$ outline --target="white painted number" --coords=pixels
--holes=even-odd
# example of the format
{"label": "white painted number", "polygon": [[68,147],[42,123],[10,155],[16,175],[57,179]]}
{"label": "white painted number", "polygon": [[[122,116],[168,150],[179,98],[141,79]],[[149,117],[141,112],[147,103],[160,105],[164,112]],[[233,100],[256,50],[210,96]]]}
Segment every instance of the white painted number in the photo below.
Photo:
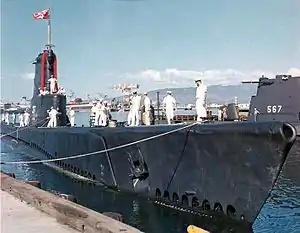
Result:
{"label": "white painted number", "polygon": [[282,108],[282,105],[273,105],[271,106],[267,106],[267,113],[277,113],[281,112]]}

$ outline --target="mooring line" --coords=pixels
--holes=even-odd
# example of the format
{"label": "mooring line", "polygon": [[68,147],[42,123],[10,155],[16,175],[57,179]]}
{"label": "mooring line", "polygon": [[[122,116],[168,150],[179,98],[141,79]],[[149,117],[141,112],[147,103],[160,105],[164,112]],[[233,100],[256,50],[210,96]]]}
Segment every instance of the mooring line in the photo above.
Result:
{"label": "mooring line", "polygon": [[194,122],[194,123],[172,130],[159,134],[149,137],[135,141],[125,144],[110,148],[98,151],[87,153],[74,155],[72,156],[59,158],[51,159],[40,160],[26,161],[17,161],[1,162],[0,164],[31,164],[44,163],[51,162],[60,161],[85,157],[97,154],[105,153],[107,152],[116,150],[131,146],[137,144],[152,140],[161,137],[192,127],[200,123],[196,122]]}

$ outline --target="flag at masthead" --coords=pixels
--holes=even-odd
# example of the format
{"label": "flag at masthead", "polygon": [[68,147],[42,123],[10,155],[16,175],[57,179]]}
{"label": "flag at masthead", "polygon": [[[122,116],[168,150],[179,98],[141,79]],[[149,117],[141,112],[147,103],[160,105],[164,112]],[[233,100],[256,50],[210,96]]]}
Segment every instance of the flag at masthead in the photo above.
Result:
{"label": "flag at masthead", "polygon": [[50,8],[43,10],[42,11],[33,13],[32,15],[35,20],[42,20],[44,19],[48,21],[48,43],[46,45],[49,50],[50,50],[53,45],[52,46],[51,35],[51,29],[50,12]]}

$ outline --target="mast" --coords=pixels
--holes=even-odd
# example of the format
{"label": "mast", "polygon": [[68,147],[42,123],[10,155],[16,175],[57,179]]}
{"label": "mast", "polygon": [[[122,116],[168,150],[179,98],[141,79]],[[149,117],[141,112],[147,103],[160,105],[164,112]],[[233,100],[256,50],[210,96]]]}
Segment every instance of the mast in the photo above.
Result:
{"label": "mast", "polygon": [[54,45],[52,43],[52,38],[51,23],[51,8],[49,8],[49,16],[47,20],[48,22],[47,26],[48,30],[48,40],[46,46],[46,47],[50,53],[52,47],[54,47]]}
{"label": "mast", "polygon": [[[57,59],[55,55],[53,55],[53,53],[52,49],[54,46],[52,43],[52,39],[51,14],[52,16],[51,8],[48,8],[48,17],[44,18],[47,20],[47,45],[46,43],[47,57],[46,61],[47,67],[47,78],[49,79],[53,74],[53,76],[57,81]],[[56,82],[56,91],[58,90],[58,86]],[[44,79],[44,83],[48,82],[45,80]]]}
{"label": "mast", "polygon": [[[51,78],[50,77],[50,68],[49,59],[51,55],[52,44],[51,41],[52,37],[51,32],[51,10],[49,7],[49,16],[47,20],[48,22],[47,21],[48,37],[48,44],[47,42],[46,47],[48,50],[48,58],[46,59],[47,61],[47,79]],[[47,83],[47,80],[43,81],[46,83]]]}

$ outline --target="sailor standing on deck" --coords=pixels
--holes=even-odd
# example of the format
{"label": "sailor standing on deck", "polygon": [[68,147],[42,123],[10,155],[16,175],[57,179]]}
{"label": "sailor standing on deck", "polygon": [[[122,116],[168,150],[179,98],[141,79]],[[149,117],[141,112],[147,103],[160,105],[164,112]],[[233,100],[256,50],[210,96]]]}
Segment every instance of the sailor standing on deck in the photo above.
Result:
{"label": "sailor standing on deck", "polygon": [[107,104],[108,104],[107,101],[103,101],[102,106],[101,104],[100,120],[100,126],[105,126],[107,125],[107,121],[109,117],[109,108]]}
{"label": "sailor standing on deck", "polygon": [[49,80],[48,80],[50,83],[50,94],[56,93],[55,92],[55,91],[56,81],[57,81],[53,76],[52,74]]}
{"label": "sailor standing on deck", "polygon": [[150,106],[151,104],[150,99],[145,91],[144,95],[144,99],[145,115],[145,123],[146,125],[150,125]]}
{"label": "sailor standing on deck", "polygon": [[105,103],[107,101],[103,101],[99,107],[99,121],[98,125],[102,126],[106,126],[107,118],[106,114],[106,110]]}
{"label": "sailor standing on deck", "polygon": [[197,120],[198,122],[202,122],[203,118],[206,118],[207,114],[206,111],[205,104],[207,93],[207,87],[205,86],[200,78],[199,78],[195,80],[196,86],[196,104]]}
{"label": "sailor standing on deck", "polygon": [[130,100],[129,106],[129,110],[127,118],[127,123],[130,127],[131,126],[133,121],[133,117],[131,116],[133,116],[132,109],[132,102],[131,104],[132,97]]}
{"label": "sailor standing on deck", "polygon": [[172,93],[171,91],[167,91],[167,96],[165,96],[163,100],[163,104],[165,109],[165,111],[167,122],[170,126],[172,119],[173,121],[174,115],[174,109],[176,109],[176,101],[174,97],[173,98]]}
{"label": "sailor standing on deck", "polygon": [[139,124],[139,112],[141,100],[141,96],[137,95],[137,91],[134,91],[133,94],[132,101],[131,99],[132,109],[132,119],[131,126],[138,126]]}
{"label": "sailor standing on deck", "polygon": [[21,113],[19,113],[19,121],[20,127],[24,127],[24,115],[21,111]]}
{"label": "sailor standing on deck", "polygon": [[91,111],[90,120],[94,119],[94,125],[95,123],[95,116],[97,111],[97,107],[96,106],[97,102],[95,101],[91,102],[93,103],[93,105],[91,109]]}
{"label": "sailor standing on deck", "polygon": [[258,108],[254,108],[253,112],[254,118],[255,123],[257,120],[257,115],[261,113],[256,109]]}
{"label": "sailor standing on deck", "polygon": [[96,107],[95,122],[95,124],[93,125],[97,126],[101,125],[100,122],[101,118],[101,114],[103,102],[103,99],[101,99],[97,102]]}
{"label": "sailor standing on deck", "polygon": [[69,115],[70,121],[71,128],[72,127],[76,126],[75,125],[75,111],[70,107]]}
{"label": "sailor standing on deck", "polygon": [[4,117],[4,121],[8,126],[9,124],[9,113],[7,112],[5,112]]}
{"label": "sailor standing on deck", "polygon": [[52,107],[51,106],[51,110],[48,112],[49,114],[50,119],[48,123],[47,127],[56,127],[57,125],[57,117],[58,111]]}
{"label": "sailor standing on deck", "polygon": [[26,110],[23,117],[24,125],[25,127],[29,125],[30,121],[30,112],[29,114]]}

